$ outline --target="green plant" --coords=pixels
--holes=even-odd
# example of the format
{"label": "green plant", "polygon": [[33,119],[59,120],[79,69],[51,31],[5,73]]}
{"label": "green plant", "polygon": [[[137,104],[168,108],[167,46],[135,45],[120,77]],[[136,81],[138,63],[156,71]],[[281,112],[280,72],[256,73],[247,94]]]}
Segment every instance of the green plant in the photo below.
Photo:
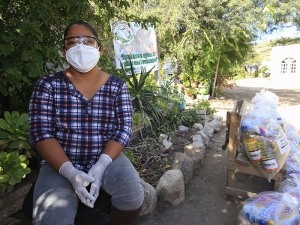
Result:
{"label": "green plant", "polygon": [[[150,76],[152,70],[147,71],[143,67],[139,76],[135,73],[133,65],[131,60],[129,60],[130,64],[130,75],[124,77],[127,83],[130,92],[131,98],[132,103],[134,110],[140,112],[150,118],[152,123],[159,127],[163,120],[163,116],[160,109],[155,105],[155,99],[158,98],[169,99],[164,96],[154,91],[148,89],[145,85],[146,78]],[[124,74],[127,73],[123,67]]]}
{"label": "green plant", "polygon": [[131,163],[135,165],[140,162],[140,158],[135,157],[133,151],[129,150],[125,150],[124,153],[127,158],[131,161]]}
{"label": "green plant", "polygon": [[185,87],[190,87],[190,81],[184,81],[183,84]]}
{"label": "green plant", "polygon": [[208,115],[213,114],[216,112],[217,112],[215,108],[213,108],[210,106],[210,102],[206,100],[202,101],[198,101],[195,103],[188,106],[191,106],[193,109],[198,110],[206,110],[206,114]]}
{"label": "green plant", "polygon": [[197,89],[195,88],[186,88],[185,91],[185,93],[190,94],[194,94],[192,95],[197,94]]}
{"label": "green plant", "polygon": [[176,119],[176,124],[177,126],[182,125],[189,127],[192,127],[194,124],[195,123],[200,121],[200,119],[195,109],[187,109],[189,110],[185,110],[177,114]]}
{"label": "green plant", "polygon": [[4,152],[0,152],[0,193],[5,191],[8,185],[15,185],[15,184],[20,182],[25,176],[31,172],[31,169],[26,166],[29,164],[29,160],[27,159],[25,155],[19,155],[19,151],[14,151],[10,153]]}
{"label": "green plant", "polygon": [[142,122],[142,118],[143,118],[142,114],[137,112],[134,112],[132,117],[133,119],[133,124],[136,125],[140,124]]}
{"label": "green plant", "polygon": [[8,152],[12,151],[17,150],[21,153],[25,154],[27,158],[31,158],[35,153],[33,149],[29,143],[29,131],[28,114],[24,113],[20,114],[16,111],[14,111],[10,114],[9,112],[5,111],[4,116],[5,120],[1,118],[0,119],[0,143],[6,145],[8,149]]}
{"label": "green plant", "polygon": [[207,85],[203,86],[199,85],[197,89],[197,93],[200,94],[206,95],[209,94],[209,86],[205,86]]}

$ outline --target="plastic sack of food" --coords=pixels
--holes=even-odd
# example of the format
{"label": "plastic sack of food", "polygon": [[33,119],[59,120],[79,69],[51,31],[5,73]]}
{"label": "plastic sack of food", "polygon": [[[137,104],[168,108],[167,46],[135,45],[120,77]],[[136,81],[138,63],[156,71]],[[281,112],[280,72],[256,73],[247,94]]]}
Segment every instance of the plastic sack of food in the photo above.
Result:
{"label": "plastic sack of food", "polygon": [[255,93],[257,94],[252,98],[252,104],[256,105],[254,104],[262,103],[274,109],[276,109],[277,105],[279,100],[277,95],[269,91],[262,89],[259,93]]}
{"label": "plastic sack of food", "polygon": [[294,126],[288,123],[286,124],[285,125],[285,132],[287,139],[293,142],[298,145],[300,145],[300,135],[297,130]]}
{"label": "plastic sack of food", "polygon": [[277,140],[277,139],[272,141],[267,138],[263,136],[255,135],[244,133],[242,136],[242,142],[245,148],[245,152],[252,163],[259,169],[269,182],[282,168],[290,151],[288,143],[284,146],[283,146],[282,142]]}
{"label": "plastic sack of food", "polygon": [[259,102],[254,105],[251,106],[255,109],[259,109],[263,111],[272,117],[275,121],[280,118],[283,121],[285,121],[285,117],[284,119],[281,114],[275,109],[267,105],[263,102]]}
{"label": "plastic sack of food", "polygon": [[292,142],[291,141],[289,142],[290,148],[290,152],[286,160],[285,165],[286,163],[286,168],[287,174],[295,172],[300,172],[300,150],[298,146]]}
{"label": "plastic sack of food", "polygon": [[294,201],[298,208],[299,210],[300,208],[300,186],[299,173],[292,173],[283,181],[282,181],[276,189],[277,192],[283,193],[287,193],[291,195]]}
{"label": "plastic sack of food", "polygon": [[298,208],[291,195],[287,193],[283,193],[270,191],[265,191],[267,192],[262,192],[255,196],[250,198],[246,199],[242,208],[237,218],[237,224],[240,225],[299,225],[299,221],[300,217],[299,215]]}
{"label": "plastic sack of food", "polygon": [[273,120],[272,116],[262,109],[252,108],[254,109],[250,109],[248,113],[246,115],[245,114],[241,123],[241,130],[244,134],[246,132],[254,134],[259,134],[260,132],[260,127],[264,127],[271,121],[269,120]]}

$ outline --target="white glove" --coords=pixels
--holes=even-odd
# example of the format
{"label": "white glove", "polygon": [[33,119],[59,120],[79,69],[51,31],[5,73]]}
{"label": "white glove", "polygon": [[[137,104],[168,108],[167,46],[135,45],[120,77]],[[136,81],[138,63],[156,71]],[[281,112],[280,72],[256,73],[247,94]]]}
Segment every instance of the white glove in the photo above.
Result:
{"label": "white glove", "polygon": [[92,182],[90,190],[90,194],[95,198],[95,200],[91,202],[94,206],[94,203],[97,198],[99,194],[100,187],[101,187],[104,174],[108,166],[111,164],[112,160],[107,154],[101,154],[100,158],[99,159],[96,164],[94,164],[88,172],[88,175],[92,176],[95,180]]}
{"label": "white glove", "polygon": [[95,179],[86,173],[75,168],[69,160],[68,162],[66,162],[60,167],[59,172],[62,175],[70,181],[81,202],[88,206],[88,207],[92,208],[95,206],[91,202],[95,201],[95,197],[90,194],[87,190],[86,187],[89,183],[94,181]]}

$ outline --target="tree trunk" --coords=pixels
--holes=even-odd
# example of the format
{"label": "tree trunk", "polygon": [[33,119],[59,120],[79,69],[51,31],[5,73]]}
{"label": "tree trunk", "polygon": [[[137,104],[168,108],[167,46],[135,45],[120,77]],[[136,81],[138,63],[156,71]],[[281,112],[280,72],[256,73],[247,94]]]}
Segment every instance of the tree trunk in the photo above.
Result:
{"label": "tree trunk", "polygon": [[218,73],[219,68],[220,58],[221,53],[220,52],[218,59],[216,70],[215,75],[213,87],[212,92],[212,97],[214,97],[215,88],[216,84],[216,81]]}

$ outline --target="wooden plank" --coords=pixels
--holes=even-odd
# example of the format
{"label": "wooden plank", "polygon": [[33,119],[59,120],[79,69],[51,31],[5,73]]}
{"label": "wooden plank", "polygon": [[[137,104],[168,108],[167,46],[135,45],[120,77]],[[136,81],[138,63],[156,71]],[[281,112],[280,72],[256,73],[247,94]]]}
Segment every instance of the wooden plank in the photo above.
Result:
{"label": "wooden plank", "polygon": [[227,170],[227,186],[230,187],[234,188],[235,186],[235,171],[231,170]]}
{"label": "wooden plank", "polygon": [[236,188],[226,187],[226,195],[234,196],[239,198],[246,199],[254,196],[258,194],[257,193],[252,192],[239,189]]}
{"label": "wooden plank", "polygon": [[230,115],[230,126],[229,133],[228,150],[228,157],[231,158],[236,158],[237,154],[236,149],[236,141],[238,133],[237,134],[239,125],[240,127],[240,123],[239,114],[236,112],[231,112]]}
{"label": "wooden plank", "polygon": [[225,142],[222,146],[222,150],[226,150],[228,144],[229,138],[230,121],[230,113],[231,112],[227,111],[226,121],[225,123],[226,127],[225,136]]}
{"label": "wooden plank", "polygon": [[[228,165],[227,169],[230,170],[234,170],[232,171],[243,173],[252,175],[260,177],[265,177],[263,173],[253,164],[252,163],[248,165],[244,165],[235,161],[237,160],[234,158],[228,158]],[[283,176],[284,171],[282,170],[281,169],[273,178],[273,180],[276,180],[281,181]]]}

